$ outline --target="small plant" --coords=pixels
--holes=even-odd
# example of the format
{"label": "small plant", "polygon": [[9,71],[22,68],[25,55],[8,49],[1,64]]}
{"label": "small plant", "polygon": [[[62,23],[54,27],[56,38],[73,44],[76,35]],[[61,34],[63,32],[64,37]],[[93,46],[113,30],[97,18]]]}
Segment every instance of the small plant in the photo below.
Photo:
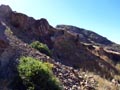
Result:
{"label": "small plant", "polygon": [[46,44],[40,43],[39,41],[35,41],[30,44],[30,45],[34,48],[38,50],[42,53],[47,54],[45,55],[51,56],[51,52]]}
{"label": "small plant", "polygon": [[[31,57],[21,57],[20,60],[20,62],[17,69],[19,74],[19,79],[22,84],[21,84],[23,88],[21,89],[23,90],[61,90],[60,83],[58,79],[53,75],[52,69],[53,65],[49,63],[44,63],[37,60]],[[20,89],[16,89],[19,90],[20,90]],[[26,89],[23,89],[24,88]]]}

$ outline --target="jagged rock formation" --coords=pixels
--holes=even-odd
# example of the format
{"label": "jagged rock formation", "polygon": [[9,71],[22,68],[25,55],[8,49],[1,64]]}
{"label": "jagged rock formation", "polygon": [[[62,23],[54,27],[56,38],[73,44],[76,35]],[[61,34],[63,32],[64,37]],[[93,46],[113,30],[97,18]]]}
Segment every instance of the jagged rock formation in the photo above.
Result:
{"label": "jagged rock formation", "polygon": [[[88,79],[85,79],[85,74],[82,75],[80,69],[84,71],[93,72],[98,75],[105,78],[109,79],[113,79],[115,75],[120,75],[119,70],[116,66],[116,65],[120,63],[120,54],[118,49],[114,49],[117,45],[118,47],[120,46],[107,39],[93,32],[78,28],[73,26],[59,25],[55,28],[50,25],[49,24],[47,20],[42,18],[43,19],[36,20],[33,18],[23,14],[12,11],[10,7],[9,6],[1,5],[0,8],[0,86],[0,90],[9,90],[7,86],[9,86],[10,83],[14,78],[16,74],[16,70],[15,68],[19,61],[20,56],[30,56],[46,62],[50,62],[50,63],[54,64],[53,73],[59,78],[62,83],[64,87],[64,90],[94,90],[97,88],[96,83],[96,79],[95,81],[93,77]],[[48,45],[51,50],[53,54],[51,58],[43,54],[29,46],[29,44],[34,41],[39,41]],[[95,82],[93,84],[91,80]]]}

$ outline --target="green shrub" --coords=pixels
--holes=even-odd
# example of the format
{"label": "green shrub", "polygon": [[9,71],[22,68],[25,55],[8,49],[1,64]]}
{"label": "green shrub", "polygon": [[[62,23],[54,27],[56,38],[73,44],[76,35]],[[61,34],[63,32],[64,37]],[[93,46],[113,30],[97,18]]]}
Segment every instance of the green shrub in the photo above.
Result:
{"label": "green shrub", "polygon": [[39,41],[35,41],[30,44],[30,45],[34,48],[38,50],[42,53],[47,54],[45,55],[51,56],[51,52],[46,44],[40,43]]}
{"label": "green shrub", "polygon": [[[61,90],[61,86],[60,83],[57,78],[53,75],[52,68],[52,64],[48,63],[44,63],[37,60],[33,58],[29,57],[22,57],[21,59],[20,57],[20,62],[18,66],[18,72],[21,79],[22,84],[22,88],[23,87],[27,89],[21,89],[23,90]],[[20,90],[20,89],[16,89],[19,90]]]}

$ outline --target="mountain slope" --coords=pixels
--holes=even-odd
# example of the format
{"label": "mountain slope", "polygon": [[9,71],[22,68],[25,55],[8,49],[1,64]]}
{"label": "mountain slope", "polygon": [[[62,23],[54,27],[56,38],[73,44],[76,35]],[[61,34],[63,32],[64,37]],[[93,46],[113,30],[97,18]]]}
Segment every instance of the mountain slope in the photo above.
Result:
{"label": "mountain slope", "polygon": [[[45,62],[49,62],[53,64],[54,64],[53,72],[60,80],[63,84],[64,88],[64,90],[81,90],[81,89],[85,90],[84,87],[88,88],[87,90],[91,90],[90,88],[94,88],[93,90],[98,87],[97,86],[91,85],[91,80],[88,84],[88,81],[92,79],[88,78],[87,78],[82,73],[88,71],[86,72],[91,72],[108,80],[110,80],[115,79],[115,76],[120,76],[120,71],[119,67],[115,67],[120,64],[120,55],[119,50],[114,49],[113,44],[115,48],[115,45],[119,47],[120,46],[107,39],[93,32],[84,30],[73,26],[60,25],[55,28],[50,25],[46,19],[35,20],[35,19],[26,15],[12,11],[9,6],[2,5],[1,7],[0,5],[0,73],[0,84],[4,86],[0,86],[3,90],[6,88],[9,90],[7,86],[10,84],[11,80],[13,80],[16,75],[16,67],[19,62],[19,58],[22,56],[28,56],[36,58]],[[52,53],[52,57],[49,57],[36,50],[32,48],[29,44],[33,42],[34,41],[39,41],[48,45]],[[108,47],[113,48],[109,50]],[[94,85],[95,83],[95,79],[93,83]],[[119,81],[120,79],[117,79]],[[80,71],[83,70],[82,72]]]}

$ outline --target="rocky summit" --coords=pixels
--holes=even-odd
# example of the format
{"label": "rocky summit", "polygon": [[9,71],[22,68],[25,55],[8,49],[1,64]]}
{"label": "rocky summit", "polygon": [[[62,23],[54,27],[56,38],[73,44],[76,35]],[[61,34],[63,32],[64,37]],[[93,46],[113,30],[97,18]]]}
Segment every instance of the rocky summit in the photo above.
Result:
{"label": "rocky summit", "polygon": [[[52,71],[56,78],[60,81],[62,89],[60,90],[120,90],[120,45],[115,43],[100,35],[92,31],[68,25],[57,25],[56,27],[52,27],[46,19],[42,18],[38,20],[35,19],[24,14],[13,11],[10,7],[5,5],[1,5],[0,8],[0,90],[29,90],[24,88],[20,89],[13,89],[12,87],[15,83],[13,82],[18,74],[17,69],[18,64],[19,66],[20,57],[24,56],[31,57],[43,62],[47,62],[53,65]],[[51,55],[48,55],[42,51],[38,49],[31,47],[31,43],[37,41],[38,41],[46,45],[50,50]],[[31,90],[43,90],[41,89],[28,89]]]}

